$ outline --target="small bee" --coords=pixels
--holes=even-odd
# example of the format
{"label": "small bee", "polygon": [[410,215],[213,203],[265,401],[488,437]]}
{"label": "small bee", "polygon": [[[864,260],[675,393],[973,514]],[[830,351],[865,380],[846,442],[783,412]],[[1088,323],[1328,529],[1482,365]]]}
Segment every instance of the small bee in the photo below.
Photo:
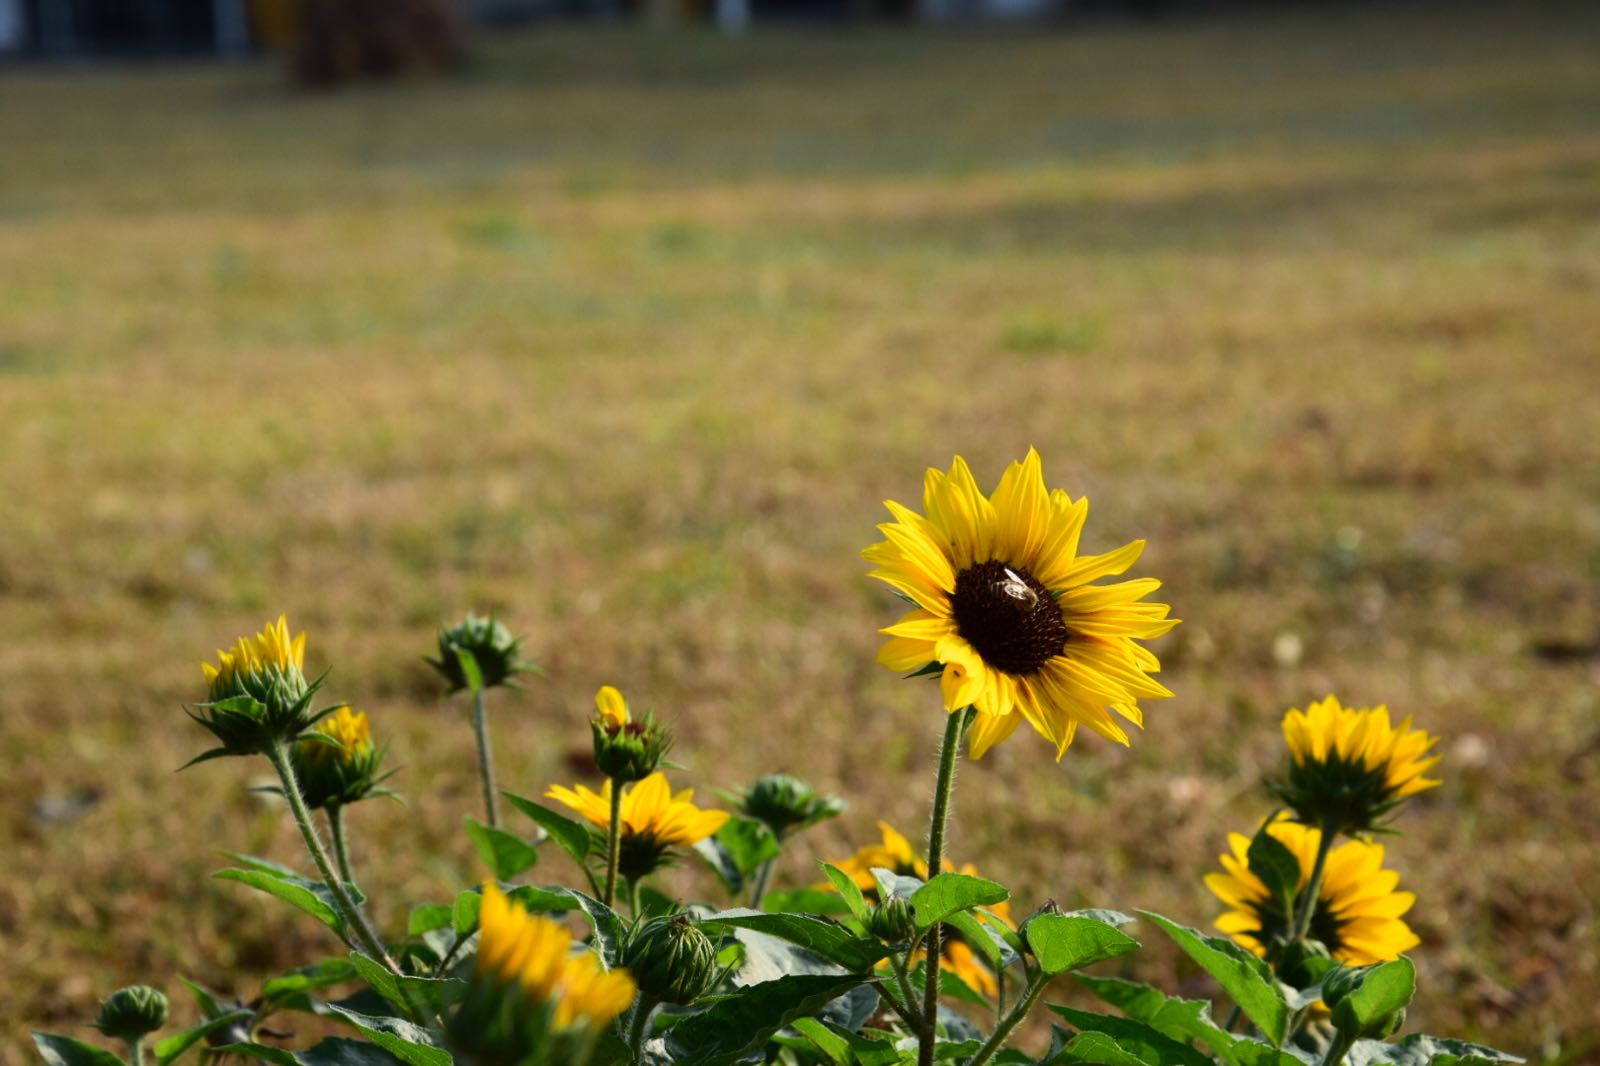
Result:
{"label": "small bee", "polygon": [[1014,571],[1008,567],[1004,569],[1006,577],[993,583],[995,590],[1021,603],[1029,609],[1037,608],[1040,596]]}

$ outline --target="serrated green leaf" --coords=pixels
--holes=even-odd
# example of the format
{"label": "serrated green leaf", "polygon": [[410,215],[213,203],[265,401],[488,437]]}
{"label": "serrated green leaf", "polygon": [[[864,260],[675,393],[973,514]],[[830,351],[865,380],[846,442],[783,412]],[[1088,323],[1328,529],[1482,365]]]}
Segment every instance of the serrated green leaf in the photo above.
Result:
{"label": "serrated green leaf", "polygon": [[124,1066],[123,1061],[117,1056],[109,1051],[77,1039],[60,1035],[34,1031],[32,1035],[36,1047],[48,1066]]}
{"label": "serrated green leaf", "polygon": [[237,881],[279,898],[321,922],[343,938],[345,934],[345,921],[333,904],[331,895],[324,886],[312,883],[297,875],[289,876],[261,869],[246,869],[228,868],[212,874],[214,878]]}
{"label": "serrated green leaf", "polygon": [[450,927],[452,923],[453,907],[447,904],[422,904],[413,908],[408,920],[408,936],[420,936],[425,933]]}
{"label": "serrated green leaf", "polygon": [[477,928],[482,900],[481,893],[474,888],[459,892],[451,909],[450,927],[458,939],[468,935]]}
{"label": "serrated green leaf", "polygon": [[723,847],[744,879],[749,880],[764,863],[777,857],[781,850],[781,845],[769,828],[763,822],[734,815],[713,836]]}
{"label": "serrated green leaf", "polygon": [[1210,1002],[1169,997],[1154,987],[1118,978],[1100,978],[1076,973],[1074,979],[1088,988],[1101,999],[1119,1009],[1129,1017],[1147,1024],[1175,1039],[1202,1041],[1219,1054],[1225,1054],[1238,1040],[1213,1021]]}
{"label": "serrated green leaf", "polygon": [[923,931],[947,919],[950,915],[979,906],[986,906],[1002,902],[1009,898],[1009,892],[998,883],[958,873],[941,873],[911,893],[910,901],[915,911],[917,930]]}
{"label": "serrated green leaf", "polygon": [[1347,1066],[1472,1066],[1491,1066],[1525,1062],[1522,1058],[1489,1047],[1460,1040],[1417,1034],[1410,1034],[1391,1044],[1370,1040],[1357,1040],[1346,1057]]}
{"label": "serrated green leaf", "polygon": [[410,1019],[428,1018],[441,1013],[458,1001],[465,992],[465,982],[452,978],[437,979],[394,974],[378,962],[358,952],[353,952],[349,958],[363,980],[382,998],[399,1009]]}
{"label": "serrated green leaf", "polygon": [[481,859],[490,869],[497,881],[509,881],[536,863],[538,855],[535,847],[513,834],[504,830],[486,825],[469,816],[465,820],[466,831]]}
{"label": "serrated green leaf", "polygon": [[804,1034],[816,1048],[838,1066],[891,1066],[901,1061],[900,1052],[887,1040],[876,1040],[819,1018],[800,1018],[793,1023],[793,1028]]}
{"label": "serrated green leaf", "polygon": [[1373,966],[1362,972],[1359,982],[1345,997],[1343,1002],[1355,1015],[1357,1022],[1356,1032],[1369,1031],[1371,1026],[1408,1006],[1415,992],[1415,970],[1409,959],[1401,958]]}
{"label": "serrated green leaf", "polygon": [[372,1041],[409,1066],[451,1066],[452,1056],[442,1045],[441,1035],[435,1030],[425,1028],[399,1018],[363,1014],[337,1004],[327,1004],[329,1014],[347,1021],[358,1029]]}
{"label": "serrated green leaf", "polygon": [[510,792],[502,792],[503,796],[517,809],[536,823],[576,862],[582,867],[588,856],[591,843],[591,835],[587,826],[564,816],[534,801]]}
{"label": "serrated green leaf", "polygon": [[731,1066],[762,1047],[774,1032],[800,1018],[814,1015],[830,1002],[865,980],[861,975],[790,975],[746,988],[735,995],[724,997],[703,1012],[689,1016],[671,1029],[667,1038],[673,1053],[671,1059],[678,1066]]}
{"label": "serrated green leaf", "polygon": [[1147,1060],[1136,1053],[1121,1046],[1115,1039],[1101,1032],[1085,1032],[1073,1037],[1056,1055],[1048,1060],[1052,1064],[1084,1063],[1099,1066],[1166,1066],[1157,1060]]}
{"label": "serrated green leaf", "polygon": [[1277,981],[1264,962],[1228,940],[1206,936],[1193,929],[1177,924],[1154,912],[1140,911],[1140,915],[1156,924],[1192,959],[1217,981],[1274,1047],[1281,1047],[1284,1041],[1290,1012]]}
{"label": "serrated green leaf", "polygon": [[848,915],[850,911],[845,901],[838,893],[808,888],[792,890],[776,890],[768,893],[761,901],[762,909],[769,912],[803,913],[825,915]]}
{"label": "serrated green leaf", "polygon": [[797,945],[850,970],[865,971],[887,955],[887,949],[875,939],[857,936],[838,923],[821,917],[802,914],[770,913],[740,908],[716,913],[702,920],[699,927],[708,934],[738,928],[759,932]]}
{"label": "serrated green leaf", "polygon": [[578,891],[559,887],[545,887],[519,886],[507,892],[508,897],[532,911],[543,912],[578,910],[585,915],[594,931],[597,945],[603,958],[608,966],[618,966],[626,931],[622,919],[610,908],[600,901]]}
{"label": "serrated green leaf", "polygon": [[1084,1011],[1051,1003],[1048,1008],[1082,1032],[1102,1032],[1114,1039],[1119,1047],[1144,1059],[1167,1066],[1214,1066],[1209,1058],[1180,1041],[1176,1040],[1141,1021]]}
{"label": "serrated green leaf", "polygon": [[1053,976],[1124,954],[1139,947],[1138,942],[1112,926],[1091,918],[1041,912],[1024,925],[1024,938],[1047,976]]}
{"label": "serrated green leaf", "polygon": [[352,963],[347,958],[327,958],[316,963],[269,979],[262,984],[261,998],[268,1003],[293,995],[305,993],[333,985],[353,980],[359,976]]}
{"label": "serrated green leaf", "polygon": [[867,920],[870,910],[859,887],[852,877],[833,865],[825,862],[820,865],[826,877],[835,888],[851,914],[857,919],[863,922]]}

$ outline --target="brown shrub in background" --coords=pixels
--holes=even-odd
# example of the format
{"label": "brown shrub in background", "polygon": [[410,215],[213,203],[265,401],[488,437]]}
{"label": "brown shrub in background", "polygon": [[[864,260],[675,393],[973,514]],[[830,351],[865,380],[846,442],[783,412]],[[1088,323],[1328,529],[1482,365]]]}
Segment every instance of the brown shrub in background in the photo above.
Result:
{"label": "brown shrub in background", "polygon": [[298,82],[311,85],[332,85],[364,78],[384,78],[447,69],[466,59],[466,24],[453,0],[299,0],[298,37],[293,59],[293,71]]}

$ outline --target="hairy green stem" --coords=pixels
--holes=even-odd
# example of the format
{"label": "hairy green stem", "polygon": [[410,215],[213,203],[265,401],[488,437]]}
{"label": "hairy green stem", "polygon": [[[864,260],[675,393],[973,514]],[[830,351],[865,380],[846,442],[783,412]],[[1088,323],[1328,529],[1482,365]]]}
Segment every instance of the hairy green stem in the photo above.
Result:
{"label": "hairy green stem", "polygon": [[765,895],[771,872],[776,861],[776,857],[762,863],[757,872],[754,882],[749,906],[754,909],[760,909],[762,899]]}
{"label": "hairy green stem", "polygon": [[128,1041],[130,1053],[131,1066],[144,1066],[144,1050],[142,1038],[135,1038]]}
{"label": "hairy green stem", "polygon": [[294,774],[287,742],[278,739],[268,750],[267,755],[279,776],[283,791],[313,861],[360,946],[393,973],[400,974],[398,967],[347,891],[343,882],[336,874],[306,807]]}
{"label": "hairy green stem", "polygon": [[1326,861],[1336,836],[1337,828],[1325,821],[1321,828],[1319,845],[1306,887],[1298,903],[1291,929],[1290,941],[1303,940],[1309,931],[1324,877]]}
{"label": "hairy green stem", "polygon": [[642,909],[641,902],[641,879],[625,879],[631,915],[636,918],[640,915]]}
{"label": "hairy green stem", "polygon": [[901,995],[905,998],[903,1004],[897,1001],[891,1000],[897,1011],[916,1034],[920,1035],[926,1027],[920,1012],[912,1010],[918,1000],[912,987],[905,963],[898,954],[890,954],[890,960]]}
{"label": "hairy green stem", "polygon": [[[932,881],[941,871],[946,830],[963,732],[973,712],[971,707],[948,713],[945,733],[941,745],[939,766],[928,840],[928,879]],[[927,929],[927,941],[923,1003],[924,1029],[919,1035],[918,1066],[933,1066],[935,1051],[939,995],[940,931],[937,925]]]}
{"label": "hairy green stem", "polygon": [[333,804],[325,808],[336,858],[340,875],[353,897],[361,894],[356,883],[350,858],[347,839],[344,829],[343,804]]}
{"label": "hairy green stem", "polygon": [[1048,979],[1041,975],[1032,981],[1025,996],[996,1028],[989,1038],[972,1059],[968,1060],[967,1066],[983,1066],[999,1051],[1005,1041],[1032,1009],[1048,983]]}
{"label": "hairy green stem", "polygon": [[621,781],[613,778],[611,782],[610,813],[608,826],[607,849],[607,869],[603,895],[603,901],[608,907],[612,906],[614,901],[620,855],[621,825],[621,809],[623,785]]}
{"label": "hairy green stem", "polygon": [[630,1023],[627,1045],[631,1056],[630,1062],[637,1064],[643,1061],[642,1053],[648,1019],[657,1004],[656,1000],[641,992]]}
{"label": "hairy green stem", "polygon": [[492,827],[498,827],[497,803],[491,744],[488,728],[485,689],[479,688],[474,691],[473,721],[477,742],[480,776],[488,824]]}
{"label": "hairy green stem", "polygon": [[1329,1045],[1321,1061],[1321,1066],[1339,1066],[1354,1043],[1354,1037],[1347,1038],[1341,1033],[1336,1033]]}

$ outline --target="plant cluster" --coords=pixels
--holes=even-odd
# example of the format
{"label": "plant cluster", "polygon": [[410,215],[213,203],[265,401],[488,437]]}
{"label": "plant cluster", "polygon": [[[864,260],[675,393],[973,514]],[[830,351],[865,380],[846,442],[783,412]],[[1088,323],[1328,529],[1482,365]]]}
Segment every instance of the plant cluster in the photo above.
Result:
{"label": "plant cluster", "polygon": [[[1268,785],[1279,803],[1252,836],[1233,835],[1220,870],[1205,879],[1227,910],[1215,920],[1223,938],[1148,911],[1062,910],[1052,901],[1014,910],[1010,891],[971,864],[955,864],[946,847],[962,745],[974,760],[1027,723],[1061,759],[1081,727],[1121,745],[1143,724],[1143,702],[1172,695],[1152,677],[1161,665],[1143,643],[1177,625],[1166,605],[1146,600],[1160,585],[1149,577],[1107,583],[1137,560],[1142,541],[1095,556],[1078,552],[1087,501],[1046,487],[1037,452],[1010,466],[989,495],[958,456],[949,471],[928,470],[921,512],[890,501],[884,539],[862,553],[907,604],[878,658],[895,670],[936,680],[945,718],[925,851],[886,822],[878,839],[792,887],[770,889],[786,843],[813,824],[839,815],[845,804],[785,772],[724,794],[733,811],[698,806],[693,791],[670,782],[671,735],[655,713],[636,714],[616,687],[600,688],[589,724],[600,781],[548,787],[549,804],[494,786],[487,691],[532,668],[502,623],[473,617],[443,631],[432,661],[451,692],[469,691],[484,788],[485,822],[467,819],[467,834],[493,877],[452,897],[415,905],[404,933],[374,926],[348,848],[344,811],[365,799],[389,793],[366,715],[340,704],[315,709],[323,680],[304,676],[305,634],[292,635],[285,617],[205,664],[206,698],[190,712],[221,744],[195,761],[225,756],[264,756],[276,773],[314,874],[248,856],[217,876],[266,892],[320,922],[343,944],[342,952],[267,981],[250,1003],[229,1002],[187,981],[203,1016],[149,1046],[157,1066],[170,1066],[192,1048],[281,1066],[786,1066],[1097,1063],[1104,1066],[1486,1064],[1521,1060],[1482,1046],[1416,1034],[1400,1036],[1416,971],[1403,955],[1419,942],[1404,920],[1415,898],[1401,890],[1374,835],[1387,833],[1405,800],[1441,782],[1429,778],[1436,740],[1383,709],[1346,709],[1333,698],[1287,713],[1283,775]],[[1084,970],[1141,946],[1132,932],[1147,929],[1167,938],[1217,982],[1227,1015],[1219,1022],[1212,1001],[1175,998],[1154,987]],[[164,995],[143,985],[114,993],[95,1025],[126,1045],[132,1066],[143,1066],[147,1038],[167,1023]],[[670,901],[653,883],[662,870],[693,855],[715,873],[732,906]],[[115,1066],[113,1053],[65,1035],[35,1034],[50,1066]],[[275,1015],[307,1012],[348,1031],[295,1050],[274,1042]],[[526,884],[540,850],[553,846],[571,858],[578,887]],[[1114,1014],[1046,1002],[1065,974],[1116,1010]],[[1029,1052],[1012,1045],[1020,1027],[1042,1004],[1052,1017],[1048,1047]],[[529,821],[516,831],[500,823],[501,799]],[[323,810],[334,845],[330,854],[312,811]]]}

